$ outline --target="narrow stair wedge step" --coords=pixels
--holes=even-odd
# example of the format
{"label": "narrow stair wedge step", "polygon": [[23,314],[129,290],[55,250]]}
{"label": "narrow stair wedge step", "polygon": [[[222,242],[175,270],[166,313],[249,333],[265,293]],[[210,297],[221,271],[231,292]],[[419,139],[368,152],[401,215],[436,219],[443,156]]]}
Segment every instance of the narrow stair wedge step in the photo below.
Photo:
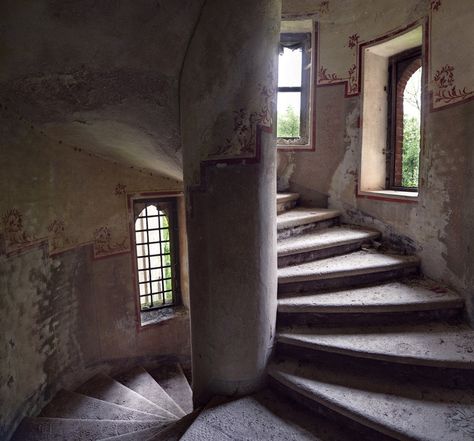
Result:
{"label": "narrow stair wedge step", "polygon": [[11,441],[90,441],[151,428],[159,426],[163,427],[163,423],[157,422],[147,422],[104,420],[97,420],[48,418],[24,418],[14,435]]}
{"label": "narrow stair wedge step", "polygon": [[277,343],[325,352],[335,353],[352,357],[365,358],[411,365],[474,370],[474,331],[468,325],[451,325],[441,322],[437,323],[403,326],[388,326],[364,328],[334,328],[324,329],[307,327],[287,329],[279,329],[277,336]]}
{"label": "narrow stair wedge step", "polygon": [[179,418],[185,415],[185,413],[180,407],[148,372],[142,367],[137,367],[115,377],[115,379],[125,386],[146,398],[158,406],[170,415],[170,418]]}
{"label": "narrow stair wedge step", "polygon": [[330,228],[316,230],[308,233],[279,240],[277,245],[278,259],[278,263],[279,267],[291,265],[348,253],[360,249],[364,244],[369,244],[380,237],[380,233],[376,231],[359,227],[343,225]]}
{"label": "narrow stair wedge step", "polygon": [[57,393],[53,399],[41,412],[39,416],[41,417],[56,418],[102,420],[156,421],[160,422],[156,415],[154,415],[132,409],[119,405],[66,390],[62,390]]}
{"label": "narrow stair wedge step", "polygon": [[300,396],[340,414],[381,433],[399,440],[438,441],[472,441],[472,434],[474,430],[474,394],[472,389],[460,389],[437,387],[428,388],[414,380],[394,380],[381,374],[361,371],[357,373],[335,368],[320,367],[288,361],[272,363],[269,369],[270,376],[293,396]]}
{"label": "narrow stair wedge step", "polygon": [[278,238],[282,239],[318,228],[328,227],[336,224],[339,220],[341,213],[337,210],[321,208],[316,208],[298,207],[289,210],[277,216],[277,222]]}
{"label": "narrow stair wedge step", "polygon": [[284,212],[294,207],[296,204],[300,196],[298,193],[277,193],[277,214],[283,213]]}
{"label": "narrow stair wedge step", "polygon": [[328,314],[347,313],[365,313],[370,314],[394,312],[404,312],[456,308],[464,308],[464,299],[456,293],[443,287],[436,283],[423,279],[407,279],[402,281],[389,282],[373,286],[357,287],[350,289],[334,290],[318,293],[289,293],[278,299],[278,311],[286,313],[324,313]]}
{"label": "narrow stair wedge step", "polygon": [[98,374],[79,387],[76,392],[95,398],[154,415],[159,419],[166,421],[170,420],[169,413],[165,411],[149,400],[110,377],[103,374]]}
{"label": "narrow stair wedge step", "polygon": [[153,377],[183,411],[187,414],[191,413],[193,410],[192,390],[180,364],[177,363],[173,364],[165,364],[153,369],[148,370],[150,374]]}
{"label": "narrow stair wedge step", "polygon": [[419,269],[419,258],[415,256],[409,256],[375,252],[371,250],[353,252],[348,254],[286,267],[278,269],[278,288],[280,293],[307,291],[371,284],[397,278],[405,277],[417,274]]}

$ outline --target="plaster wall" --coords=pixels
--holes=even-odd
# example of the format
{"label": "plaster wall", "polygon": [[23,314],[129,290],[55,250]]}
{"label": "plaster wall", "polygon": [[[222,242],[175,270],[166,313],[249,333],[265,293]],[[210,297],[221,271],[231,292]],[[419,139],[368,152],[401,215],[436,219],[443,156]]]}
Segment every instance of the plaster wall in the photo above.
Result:
{"label": "plaster wall", "polygon": [[276,68],[281,8],[280,2],[275,0],[233,0],[226,2],[210,0],[205,3],[199,23],[190,45],[183,72],[182,119],[183,157],[187,199],[187,221],[189,236],[193,378],[194,403],[201,405],[214,395],[241,395],[253,392],[264,384],[266,364],[271,354],[275,332],[276,308],[276,236],[275,139],[273,127]]}
{"label": "plaster wall", "polygon": [[[470,317],[474,317],[473,272],[471,266],[473,259],[472,189],[474,185],[474,176],[472,166],[473,113],[474,109],[472,75],[472,43],[474,39],[472,3],[468,0],[450,1],[338,1],[320,2],[308,0],[286,0],[283,6],[284,16],[306,18],[310,16],[319,21],[318,71],[328,66],[327,72],[335,72],[336,80],[332,81],[319,74],[317,81],[316,102],[317,139],[314,152],[291,152],[294,170],[289,180],[292,189],[300,192],[308,202],[323,204],[328,200],[331,207],[344,209],[345,221],[372,226],[383,231],[386,238],[405,249],[418,252],[422,259],[422,269],[426,275],[452,286],[465,296]],[[358,62],[359,47],[362,43],[389,35],[421,19],[426,19],[430,27],[427,56],[429,69],[426,95],[424,144],[421,155],[419,196],[416,204],[399,201],[376,200],[357,196],[357,180],[359,175],[362,142],[360,126],[362,107],[359,79],[344,75],[344,70]],[[288,161],[288,153],[279,152],[281,162]],[[444,77],[448,71],[454,76]],[[446,98],[449,91],[453,99]]]}
{"label": "plaster wall", "polygon": [[182,180],[182,164],[179,128],[179,86],[181,69],[189,39],[193,31],[203,0],[141,0],[95,1],[51,0],[23,1],[8,0],[0,2],[0,102],[51,136],[116,161]]}
{"label": "plaster wall", "polygon": [[[141,363],[150,363],[160,358],[177,358],[188,365],[190,354],[188,314],[181,314],[157,324],[140,328],[136,308],[136,290],[133,276],[129,223],[128,196],[146,193],[182,191],[182,182],[104,160],[87,151],[50,138],[46,133],[12,116],[3,106],[0,110],[0,163],[3,169],[0,178],[0,322],[0,439],[7,439],[24,416],[35,414],[52,398],[59,388],[73,388],[99,371],[107,373]],[[189,305],[187,274],[183,269],[184,304]],[[187,264],[186,246],[183,241],[181,264]]]}

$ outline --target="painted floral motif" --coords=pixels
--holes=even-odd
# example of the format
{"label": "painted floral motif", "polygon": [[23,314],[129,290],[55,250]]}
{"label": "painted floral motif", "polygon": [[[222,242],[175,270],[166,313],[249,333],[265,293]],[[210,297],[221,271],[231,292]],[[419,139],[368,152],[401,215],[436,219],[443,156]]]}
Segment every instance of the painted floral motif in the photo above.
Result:
{"label": "painted floral motif", "polygon": [[34,239],[24,231],[23,220],[23,216],[20,211],[14,208],[5,213],[2,219],[3,227],[6,240],[8,244],[13,245],[20,245],[30,242]]}
{"label": "painted floral motif", "polygon": [[433,79],[435,84],[436,90],[434,95],[436,103],[440,102],[445,104],[449,104],[455,102],[460,101],[466,98],[474,95],[474,91],[469,91],[465,88],[461,89],[455,85],[454,66],[447,64],[438,70],[437,70]]}
{"label": "painted floral motif", "polygon": [[119,243],[117,242],[113,242],[110,230],[106,225],[96,230],[94,234],[94,247],[95,255],[101,255],[121,251],[126,249],[125,243],[126,239]]}
{"label": "painted floral motif", "polygon": [[218,147],[210,156],[220,156],[229,155],[236,156],[253,153],[255,149],[257,128],[257,125],[271,127],[272,123],[273,107],[274,106],[273,99],[275,95],[275,89],[260,85],[260,94],[262,98],[262,105],[259,111],[250,113],[247,109],[242,108],[234,112],[234,119],[233,134],[232,138],[227,138],[224,144]]}
{"label": "painted floral motif", "polygon": [[126,185],[121,183],[118,183],[115,188],[115,195],[119,196],[122,195],[126,194]]}
{"label": "painted floral motif", "polygon": [[55,251],[59,249],[63,248],[70,244],[70,240],[66,237],[65,232],[65,222],[61,219],[54,219],[48,227],[48,231],[50,234],[50,247],[51,251]]}
{"label": "painted floral motif", "polygon": [[356,94],[358,91],[357,70],[357,66],[354,63],[348,71],[349,78],[348,83],[348,94]]}
{"label": "painted floral motif", "polygon": [[350,36],[349,35],[348,46],[351,49],[355,48],[358,45],[360,37],[357,33]]}
{"label": "painted floral motif", "polygon": [[330,73],[330,75],[327,71],[327,68],[321,66],[318,72],[318,79],[320,83],[324,82],[326,83],[330,83],[343,80],[334,73]]}
{"label": "painted floral motif", "polygon": [[431,3],[431,10],[434,11],[438,11],[440,8],[442,4],[441,0],[432,0]]}
{"label": "painted floral motif", "polygon": [[325,15],[325,14],[329,13],[329,1],[325,0],[327,1],[322,1],[319,6],[319,12],[321,15]]}
{"label": "painted floral motif", "polygon": [[454,408],[447,416],[447,422],[453,432],[458,432],[460,431],[472,436],[474,436],[474,413],[466,409]]}

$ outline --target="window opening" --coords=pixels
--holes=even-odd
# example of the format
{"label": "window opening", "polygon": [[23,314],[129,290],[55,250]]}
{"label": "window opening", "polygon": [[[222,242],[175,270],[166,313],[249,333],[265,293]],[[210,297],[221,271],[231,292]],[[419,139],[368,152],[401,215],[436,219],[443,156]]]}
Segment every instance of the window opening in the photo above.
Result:
{"label": "window opening", "polygon": [[389,151],[391,152],[388,171],[389,187],[396,190],[417,191],[418,186],[421,138],[422,100],[422,69],[421,48],[416,48],[396,55],[390,58],[389,63],[390,98],[389,113]]}
{"label": "window opening", "polygon": [[175,305],[178,299],[177,260],[176,245],[176,205],[175,200],[169,198],[160,200],[135,201],[134,205],[135,221],[135,236],[138,294],[140,302],[140,310],[143,311]]}
{"label": "window opening", "polygon": [[310,34],[289,34],[281,34],[279,64],[278,68],[279,74],[277,103],[277,130],[278,144],[307,144],[309,138],[308,134],[309,114],[309,94],[311,53]]}

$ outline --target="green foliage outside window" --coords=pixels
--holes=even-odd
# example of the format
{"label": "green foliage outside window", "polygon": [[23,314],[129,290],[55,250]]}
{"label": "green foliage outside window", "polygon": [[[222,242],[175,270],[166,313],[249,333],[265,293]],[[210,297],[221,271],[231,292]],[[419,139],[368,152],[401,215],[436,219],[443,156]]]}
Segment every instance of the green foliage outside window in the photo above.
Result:
{"label": "green foliage outside window", "polygon": [[293,106],[288,106],[284,114],[278,114],[277,127],[277,137],[282,138],[300,138],[300,119]]}
{"label": "green foliage outside window", "polygon": [[420,143],[420,122],[418,118],[414,117],[404,117],[403,142],[402,178],[402,187],[418,187],[419,173]]}

